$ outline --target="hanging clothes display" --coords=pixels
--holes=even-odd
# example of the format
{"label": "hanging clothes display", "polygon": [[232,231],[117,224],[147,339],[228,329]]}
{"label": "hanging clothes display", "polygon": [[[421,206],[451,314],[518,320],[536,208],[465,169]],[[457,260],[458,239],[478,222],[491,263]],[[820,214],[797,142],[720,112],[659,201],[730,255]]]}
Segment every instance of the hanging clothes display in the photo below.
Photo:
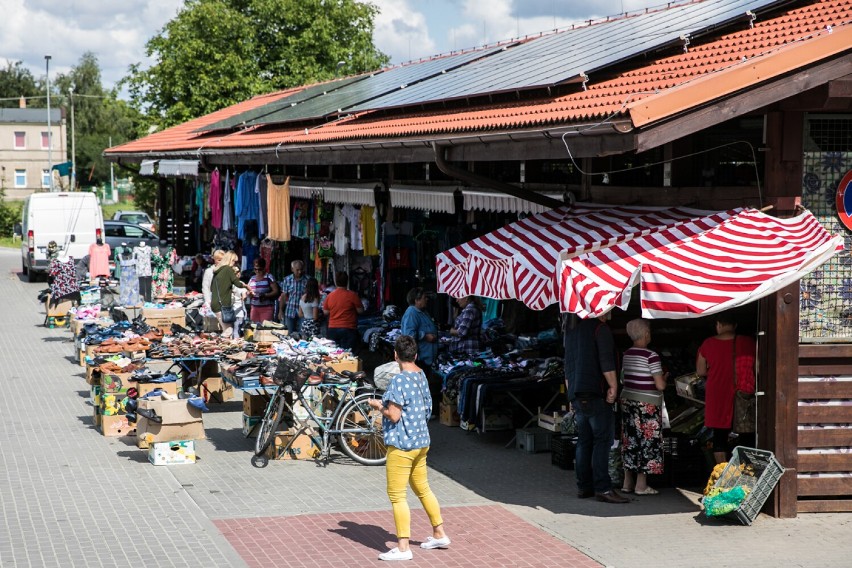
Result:
{"label": "hanging clothes display", "polygon": [[346,204],[340,209],[347,221],[349,230],[349,245],[352,250],[363,250],[362,237],[361,215],[360,210],[350,204]]}
{"label": "hanging clothes display", "polygon": [[234,189],[235,180],[231,175],[230,171],[226,171],[225,182],[223,188],[223,204],[221,230],[226,231],[234,229],[234,220],[233,215],[232,200]]}
{"label": "hanging clothes display", "polygon": [[258,229],[259,235],[266,235],[268,232],[268,205],[267,201],[268,187],[268,175],[258,175],[256,182],[255,191],[258,201],[259,210],[258,219]]}
{"label": "hanging clothes display", "polygon": [[109,276],[110,272],[109,262],[111,251],[109,244],[104,243],[99,239],[100,243],[94,243],[89,246],[89,273],[91,278],[102,276]]}
{"label": "hanging clothes display", "polygon": [[334,210],[333,227],[334,245],[334,249],[342,253],[349,249],[349,244],[346,221],[346,217],[340,207],[335,207]]}
{"label": "hanging clothes display", "polygon": [[52,278],[50,286],[51,306],[55,305],[64,300],[74,300],[79,301],[80,297],[77,276],[76,264],[72,258],[65,262],[55,258],[51,260],[48,271],[48,275]]}
{"label": "hanging clothes display", "polygon": [[292,236],[296,238],[308,238],[309,232],[310,210],[310,205],[308,201],[302,200],[295,200],[293,204],[292,231]]}
{"label": "hanging clothes display", "polygon": [[238,238],[245,240],[250,237],[247,231],[248,221],[257,221],[258,215],[258,204],[255,191],[255,184],[257,176],[257,172],[247,171],[239,175],[234,201],[234,209]]}
{"label": "hanging clothes display", "polygon": [[268,193],[267,197],[269,226],[268,237],[276,241],[291,241],[290,215],[290,202],[289,177],[287,177],[284,183],[280,185],[274,183],[271,176],[267,173],[268,189]]}
{"label": "hanging clothes display", "polygon": [[198,216],[198,226],[200,227],[204,222],[204,209],[205,205],[204,194],[204,184],[200,181],[198,181],[195,191],[195,205],[197,210]]}
{"label": "hanging clothes display", "polygon": [[172,293],[174,277],[172,266],[177,260],[177,256],[173,247],[168,246],[163,254],[158,249],[154,249],[151,259],[152,269],[152,279],[153,293],[154,297],[161,297],[166,295]]}
{"label": "hanging clothes display", "polygon": [[139,280],[136,271],[136,262],[133,258],[127,259],[122,257],[119,261],[121,268],[119,304],[123,306],[134,306],[139,304]]}
{"label": "hanging clothes display", "polygon": [[361,206],[360,214],[362,237],[362,247],[364,256],[375,256],[379,255],[377,233],[377,217],[376,208],[369,206]]}
{"label": "hanging clothes display", "polygon": [[222,228],[222,197],[221,176],[217,167],[211,174],[209,203],[211,214],[211,224],[213,228],[218,229]]}

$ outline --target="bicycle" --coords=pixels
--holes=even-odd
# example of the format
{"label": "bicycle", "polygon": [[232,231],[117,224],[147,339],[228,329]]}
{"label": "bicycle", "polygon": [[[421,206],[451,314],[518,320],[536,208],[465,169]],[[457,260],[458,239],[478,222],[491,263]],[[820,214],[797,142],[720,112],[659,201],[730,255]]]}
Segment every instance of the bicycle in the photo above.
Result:
{"label": "bicycle", "polygon": [[[255,458],[261,458],[271,443],[280,424],[286,419],[293,423],[296,432],[282,451],[286,452],[300,434],[308,434],[320,449],[320,459],[328,460],[332,444],[337,441],[343,453],[362,465],[383,465],[386,460],[386,449],[383,438],[381,414],[368,406],[367,400],[377,396],[375,387],[363,372],[335,372],[329,369],[310,370],[304,363],[294,359],[281,359],[272,378],[278,387],[269,402],[260,424],[254,452]],[[334,410],[319,410],[304,397],[308,387],[314,387],[321,393],[320,402],[324,406],[334,406]],[[300,418],[294,409],[297,401],[308,416]],[[296,401],[291,401],[291,393],[295,395]]]}

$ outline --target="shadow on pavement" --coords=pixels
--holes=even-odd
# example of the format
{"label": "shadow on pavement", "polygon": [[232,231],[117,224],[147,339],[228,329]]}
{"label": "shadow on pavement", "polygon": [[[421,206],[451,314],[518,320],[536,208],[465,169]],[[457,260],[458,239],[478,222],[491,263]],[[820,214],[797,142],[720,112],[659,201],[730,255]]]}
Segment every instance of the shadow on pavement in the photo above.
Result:
{"label": "shadow on pavement", "polygon": [[328,529],[328,532],[337,534],[347,539],[380,552],[385,552],[387,549],[387,542],[396,542],[396,537],[383,528],[372,524],[362,524],[350,521],[341,521],[337,524],[342,528]]}
{"label": "shadow on pavement", "polygon": [[140,463],[149,463],[147,451],[141,451],[137,449],[133,450],[116,452],[117,456],[125,458],[129,461]]}
{"label": "shadow on pavement", "polygon": [[551,464],[551,453],[527,453],[515,448],[514,443],[505,448],[515,432],[507,431],[480,434],[438,424],[430,427],[432,442],[428,457],[429,466],[478,495],[495,502],[544,510],[559,514],[572,514],[607,517],[677,514],[696,511],[697,505],[676,488],[660,488],[660,495],[643,497],[627,495],[632,501],[621,505],[598,502],[594,499],[577,499],[577,489],[573,470],[563,470]]}

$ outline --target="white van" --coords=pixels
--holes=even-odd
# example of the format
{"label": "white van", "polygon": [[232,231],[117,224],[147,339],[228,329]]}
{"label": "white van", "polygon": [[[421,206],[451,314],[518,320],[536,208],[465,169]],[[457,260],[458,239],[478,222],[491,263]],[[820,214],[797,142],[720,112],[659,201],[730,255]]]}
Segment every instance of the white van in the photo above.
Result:
{"label": "white van", "polygon": [[47,248],[49,241],[55,241],[59,249],[59,258],[65,260],[69,258],[82,259],[88,255],[89,246],[104,235],[104,225],[101,207],[95,194],[84,192],[53,192],[31,194],[25,201],[22,217],[22,264],[23,274],[33,281],[39,273],[46,274],[48,267]]}

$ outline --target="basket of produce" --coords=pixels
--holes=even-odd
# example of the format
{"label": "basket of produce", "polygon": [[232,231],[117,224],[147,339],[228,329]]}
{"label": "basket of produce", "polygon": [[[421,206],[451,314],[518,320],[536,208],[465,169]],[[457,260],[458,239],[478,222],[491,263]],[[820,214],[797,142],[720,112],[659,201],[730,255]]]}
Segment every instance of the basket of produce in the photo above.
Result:
{"label": "basket of produce", "polygon": [[725,517],[735,519],[746,525],[751,525],[785,470],[770,451],[738,446],[734,448],[732,458],[720,473],[715,470],[711,480],[717,476],[713,485],[706,490],[703,502],[706,515],[710,517]]}

